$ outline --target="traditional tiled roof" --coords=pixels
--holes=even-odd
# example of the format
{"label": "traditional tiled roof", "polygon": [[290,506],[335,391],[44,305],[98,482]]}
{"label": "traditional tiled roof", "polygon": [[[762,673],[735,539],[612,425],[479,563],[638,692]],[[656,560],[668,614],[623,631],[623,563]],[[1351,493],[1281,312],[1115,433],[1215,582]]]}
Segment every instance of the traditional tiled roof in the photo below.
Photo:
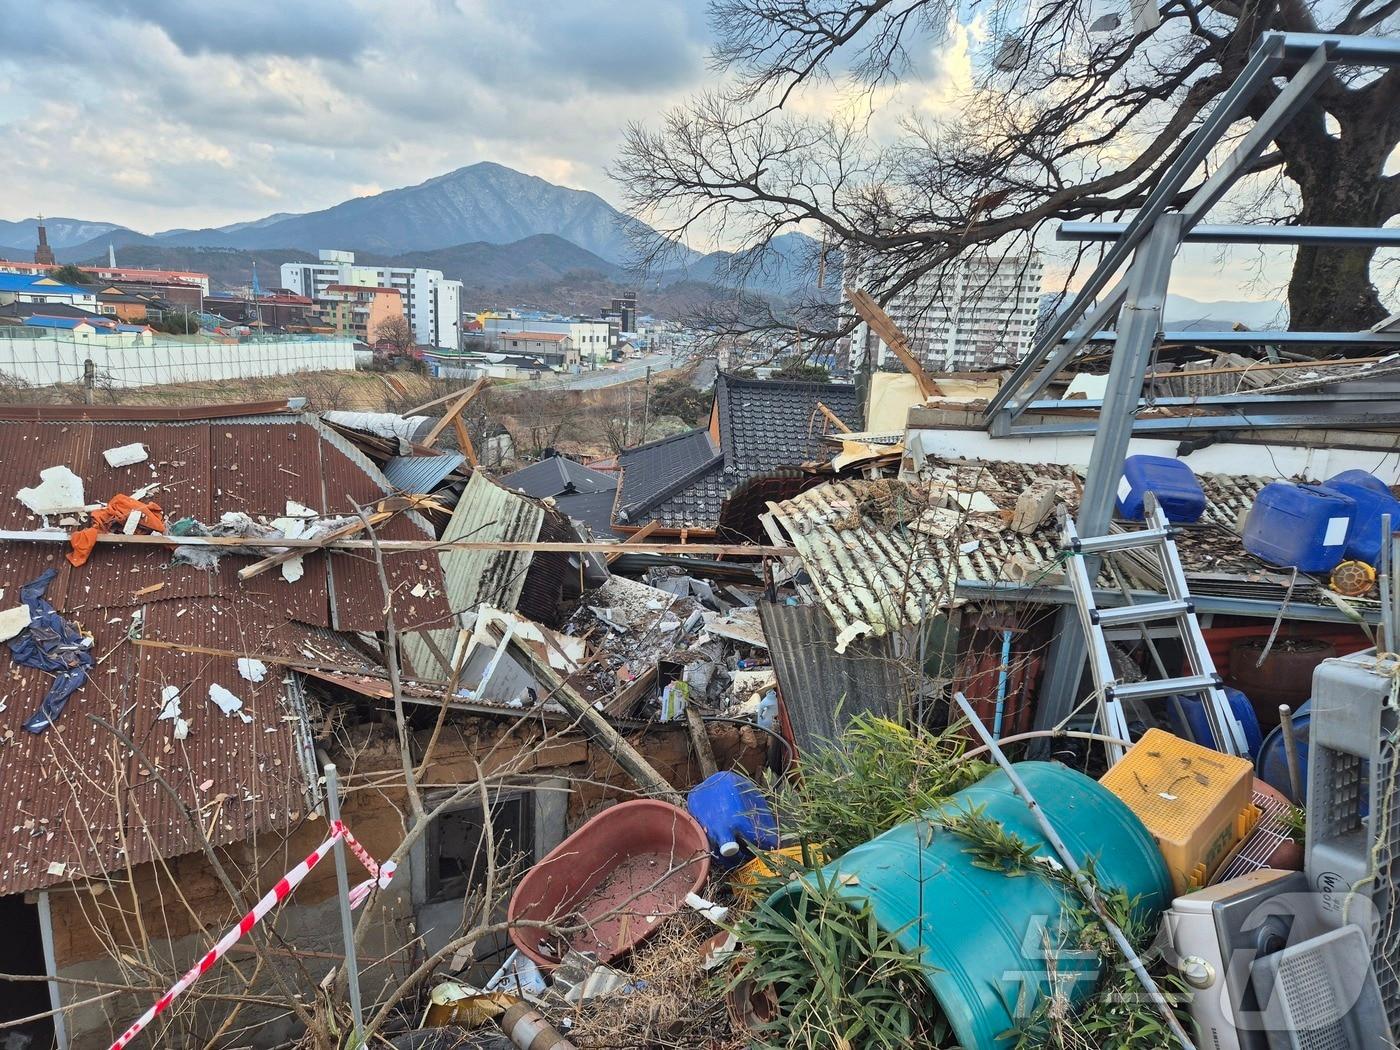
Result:
{"label": "traditional tiled roof", "polygon": [[705,427],[625,451],[619,456],[623,476],[615,521],[625,524],[641,524],[653,519],[668,527],[716,527],[725,502],[737,487],[753,478],[831,455],[821,439],[834,428],[816,406],[821,402],[854,430],[860,429],[864,419],[855,386],[846,384],[744,379],[721,373],[715,391],[721,445],[717,450]]}
{"label": "traditional tiled roof", "polygon": [[612,531],[612,515],[618,480],[616,476],[595,471],[563,456],[552,456],[507,475],[501,479],[503,485],[536,498],[552,498],[560,511],[588,526],[596,537],[607,538]]}

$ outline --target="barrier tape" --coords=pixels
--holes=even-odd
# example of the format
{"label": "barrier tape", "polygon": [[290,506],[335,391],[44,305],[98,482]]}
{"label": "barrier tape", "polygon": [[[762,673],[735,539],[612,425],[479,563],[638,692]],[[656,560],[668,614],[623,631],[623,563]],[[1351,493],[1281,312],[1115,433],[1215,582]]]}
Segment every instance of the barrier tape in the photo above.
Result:
{"label": "barrier tape", "polygon": [[290,871],[178,981],[140,1017],[111,1044],[110,1050],[122,1050],[157,1016],[213,966],[229,949],[251,931],[278,904],[287,898],[316,865],[327,855],[337,839],[343,839],[346,845],[373,877],[349,890],[349,899],[352,909],[357,907],[377,888],[387,888],[397,868],[392,861],[379,866],[341,821],[333,821],[330,836]]}

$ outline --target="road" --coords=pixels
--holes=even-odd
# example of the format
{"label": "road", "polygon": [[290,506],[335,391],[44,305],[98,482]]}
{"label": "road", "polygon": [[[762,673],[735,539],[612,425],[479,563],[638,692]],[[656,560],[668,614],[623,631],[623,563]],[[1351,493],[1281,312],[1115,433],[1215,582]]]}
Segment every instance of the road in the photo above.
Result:
{"label": "road", "polygon": [[581,390],[602,388],[645,378],[648,366],[655,373],[672,368],[670,354],[653,354],[641,358],[628,360],[592,371],[584,371],[578,375],[565,378],[548,384],[559,389]]}

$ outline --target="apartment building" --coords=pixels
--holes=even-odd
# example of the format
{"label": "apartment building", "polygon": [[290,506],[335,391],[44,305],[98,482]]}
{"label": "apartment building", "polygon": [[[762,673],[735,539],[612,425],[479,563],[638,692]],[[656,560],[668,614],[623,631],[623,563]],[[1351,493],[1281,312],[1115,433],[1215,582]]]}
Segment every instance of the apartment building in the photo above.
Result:
{"label": "apartment building", "polygon": [[354,252],[322,249],[315,263],[284,263],[281,268],[281,285],[289,291],[321,302],[328,300],[327,291],[333,286],[392,288],[400,293],[403,311],[413,328],[415,339],[419,344],[455,350],[460,348],[461,304],[461,281],[446,279],[440,270],[356,264]]}
{"label": "apartment building", "polygon": [[[928,370],[947,372],[984,370],[1014,364],[1033,346],[1039,312],[1044,265],[1038,251],[1014,253],[982,252],[962,258],[945,271],[926,274],[884,306],[887,313],[904,333],[913,349]],[[883,342],[862,323],[853,334],[852,357],[858,363],[864,353],[873,353],[876,368],[893,359]]]}
{"label": "apartment building", "polygon": [[317,303],[316,312],[321,319],[334,328],[337,334],[350,336],[362,342],[372,344],[378,339],[380,326],[393,318],[406,316],[400,292],[397,288],[333,284],[327,286]]}

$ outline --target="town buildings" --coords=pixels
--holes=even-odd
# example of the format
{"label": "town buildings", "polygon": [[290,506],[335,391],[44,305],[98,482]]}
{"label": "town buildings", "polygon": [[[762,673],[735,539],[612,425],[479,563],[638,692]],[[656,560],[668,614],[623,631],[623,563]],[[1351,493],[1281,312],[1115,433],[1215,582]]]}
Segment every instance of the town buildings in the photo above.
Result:
{"label": "town buildings", "polygon": [[[992,251],[968,255],[946,269],[925,274],[885,305],[885,311],[901,330],[927,369],[942,372],[974,371],[1014,364],[1031,349],[1037,324],[1044,267],[1038,252],[1000,253]],[[872,355],[875,369],[894,359],[885,345],[862,321],[852,337],[853,365],[859,365],[866,355]]]}
{"label": "town buildings", "polygon": [[327,300],[327,292],[333,285],[397,289],[401,297],[404,316],[408,318],[418,344],[457,350],[460,345],[461,308],[461,281],[446,279],[441,270],[357,264],[354,251],[322,249],[316,263],[286,263],[281,266],[281,285],[290,292],[320,301]]}
{"label": "town buildings", "polygon": [[380,327],[392,319],[406,317],[402,296],[397,288],[389,287],[333,284],[326,287],[317,304],[317,314],[339,334],[352,336],[363,343],[373,343],[380,338]]}

